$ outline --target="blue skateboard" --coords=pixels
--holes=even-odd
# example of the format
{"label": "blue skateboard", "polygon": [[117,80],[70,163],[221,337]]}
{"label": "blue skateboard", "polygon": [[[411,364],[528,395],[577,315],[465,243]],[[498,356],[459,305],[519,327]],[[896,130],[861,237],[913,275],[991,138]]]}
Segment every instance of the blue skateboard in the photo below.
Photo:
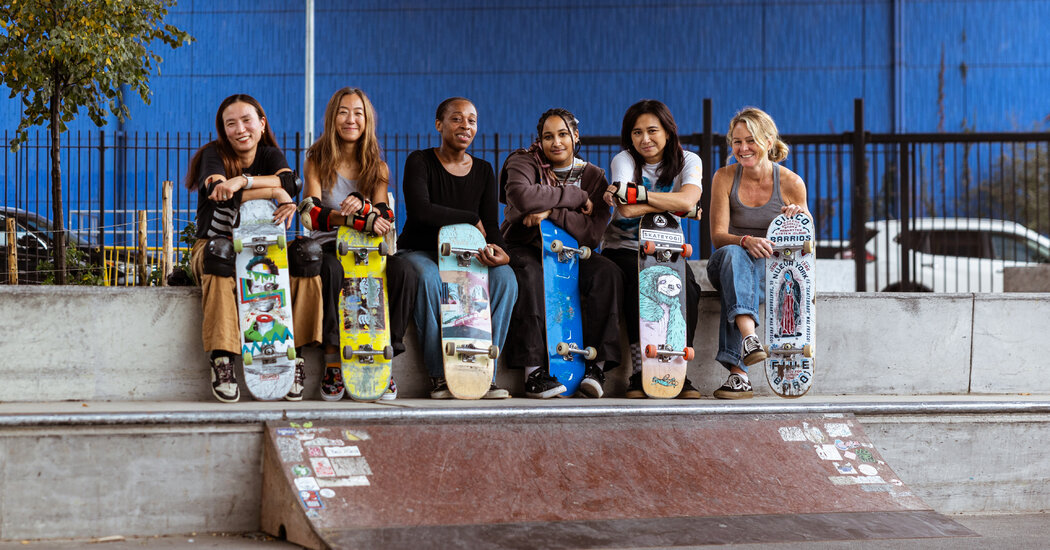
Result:
{"label": "blue skateboard", "polygon": [[587,247],[579,247],[576,240],[571,235],[548,220],[542,220],[540,226],[542,237],[542,260],[543,264],[546,328],[546,339],[549,358],[549,373],[568,389],[561,396],[571,396],[577,391],[584,375],[585,367],[584,359],[592,360],[597,356],[594,347],[584,347],[578,279],[579,269],[578,260],[585,260],[591,256],[591,250]]}

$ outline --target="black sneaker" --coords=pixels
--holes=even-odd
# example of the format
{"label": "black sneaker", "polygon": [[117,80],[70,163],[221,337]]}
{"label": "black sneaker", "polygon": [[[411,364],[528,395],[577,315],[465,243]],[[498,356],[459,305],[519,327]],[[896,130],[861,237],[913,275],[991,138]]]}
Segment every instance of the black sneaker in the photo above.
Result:
{"label": "black sneaker", "polygon": [[210,359],[211,369],[212,390],[213,394],[220,402],[229,403],[233,403],[239,401],[239,389],[232,361],[230,357],[221,356]]}
{"label": "black sneaker", "polygon": [[332,367],[326,366],[321,384],[320,391],[322,399],[328,401],[337,401],[343,398],[345,393],[345,388],[342,375],[341,367]]}
{"label": "black sneaker", "polygon": [[597,364],[589,364],[586,368],[584,377],[579,388],[579,393],[587,397],[594,398],[601,398],[604,394],[603,386],[605,379],[604,371]]}
{"label": "black sneaker", "polygon": [[646,396],[642,387],[641,378],[641,372],[639,371],[630,376],[627,389],[625,395],[626,398],[631,399],[645,398]]}
{"label": "black sneaker", "polygon": [[527,378],[525,382],[525,395],[530,398],[543,399],[554,397],[567,391],[567,388],[554,377],[548,374],[544,369],[540,368],[532,372]]}
{"label": "black sneaker", "polygon": [[[482,396],[482,399],[505,399],[510,397],[510,393],[506,389],[498,388],[494,383],[490,385],[490,389]],[[565,391],[566,387],[565,389],[562,385],[562,391]]]}
{"label": "black sneaker", "polygon": [[726,382],[721,387],[714,391],[714,397],[720,399],[745,399],[753,397],[753,391],[749,380],[736,373],[731,373]]}
{"label": "black sneaker", "polygon": [[285,400],[292,401],[301,401],[303,397],[305,375],[304,377],[304,359],[299,357],[295,360],[294,375],[294,381],[288,393],[284,398]]}
{"label": "black sneaker", "polygon": [[701,393],[696,389],[688,378],[685,378],[683,386],[677,398],[680,399],[701,399]]}
{"label": "black sneaker", "polygon": [[446,382],[444,378],[431,378],[432,388],[429,396],[433,399],[450,399],[454,397],[449,390]]}
{"label": "black sneaker", "polygon": [[746,367],[767,359],[767,353],[763,349],[761,342],[756,335],[752,334],[744,338],[742,342],[742,350],[743,362]]}

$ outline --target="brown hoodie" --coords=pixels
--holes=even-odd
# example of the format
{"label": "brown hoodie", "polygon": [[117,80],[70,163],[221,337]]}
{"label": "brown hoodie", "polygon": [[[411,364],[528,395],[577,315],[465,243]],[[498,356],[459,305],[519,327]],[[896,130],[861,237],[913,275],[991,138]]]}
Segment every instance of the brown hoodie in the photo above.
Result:
{"label": "brown hoodie", "polygon": [[[529,227],[523,225],[522,220],[529,214],[552,210],[548,219],[572,235],[581,246],[597,247],[611,216],[610,208],[604,203],[603,194],[608,186],[604,170],[590,163],[586,164],[580,182],[580,187],[544,184],[541,178],[539,162],[531,152],[521,149],[511,154],[504,163],[500,176],[500,201],[506,203],[501,231],[508,245],[526,245],[540,242],[539,226]],[[585,205],[588,197],[594,206],[591,215],[582,214],[579,210]]]}

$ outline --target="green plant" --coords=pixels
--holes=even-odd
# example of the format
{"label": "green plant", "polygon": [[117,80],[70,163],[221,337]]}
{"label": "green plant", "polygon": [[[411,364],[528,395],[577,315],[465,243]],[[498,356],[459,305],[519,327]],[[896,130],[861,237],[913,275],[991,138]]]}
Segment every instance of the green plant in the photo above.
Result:
{"label": "green plant", "polygon": [[[65,256],[69,274],[65,284],[92,286],[101,286],[105,283],[101,266],[90,264],[87,253],[73,246],[67,246]],[[42,284],[51,285],[56,284],[56,271],[52,262],[48,260],[40,260],[37,265],[37,270],[47,274]]]}
{"label": "green plant", "polygon": [[[186,251],[173,267],[173,272],[169,279],[169,285],[174,286],[172,281],[179,281],[180,285],[184,285],[187,280],[190,284],[194,286],[198,284],[190,266],[190,254]],[[178,243],[184,245],[187,250],[191,249],[197,239],[196,234],[196,224],[193,222],[188,222],[184,228],[180,231],[178,238]],[[160,285],[163,274],[160,270],[153,270],[149,277],[149,284],[155,286]],[[180,272],[186,277],[177,274]]]}

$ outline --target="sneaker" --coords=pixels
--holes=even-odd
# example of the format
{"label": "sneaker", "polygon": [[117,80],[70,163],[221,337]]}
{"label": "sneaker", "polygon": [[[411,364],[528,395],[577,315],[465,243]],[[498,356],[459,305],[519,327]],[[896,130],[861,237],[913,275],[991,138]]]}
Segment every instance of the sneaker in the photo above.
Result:
{"label": "sneaker", "polygon": [[752,386],[748,380],[736,373],[731,373],[726,382],[721,387],[714,391],[714,397],[720,399],[745,399],[753,397],[753,393]]}
{"label": "sneaker", "polygon": [[642,387],[641,378],[641,372],[639,371],[631,375],[625,395],[626,398],[631,399],[645,398],[646,396]]}
{"label": "sneaker", "polygon": [[[482,399],[505,399],[510,397],[509,391],[499,388],[493,383],[488,391],[483,395]],[[561,386],[561,391],[565,391],[567,389]]]}
{"label": "sneaker", "polygon": [[431,378],[433,386],[429,396],[433,399],[450,399],[454,397],[449,390],[446,382],[444,378]]}
{"label": "sneaker", "polygon": [[767,359],[767,353],[763,350],[761,342],[756,335],[752,334],[744,338],[742,344],[742,348],[743,362],[746,367]]}
{"label": "sneaker", "polygon": [[701,399],[701,393],[696,389],[688,378],[685,378],[683,386],[677,398],[680,399]]}
{"label": "sneaker", "polygon": [[395,380],[391,377],[387,390],[384,393],[380,398],[380,400],[388,401],[389,400],[395,400],[398,395],[398,389]]}
{"label": "sneaker", "polygon": [[304,360],[300,357],[295,360],[294,373],[294,378],[293,383],[288,393],[284,398],[286,401],[301,401],[303,397],[304,385]]}
{"label": "sneaker", "polygon": [[[526,397],[538,399],[547,399],[558,395],[567,391],[567,388],[542,368],[532,372],[527,378],[525,382],[525,393]],[[495,386],[493,386],[492,392]]]}
{"label": "sneaker", "polygon": [[342,375],[341,367],[332,367],[326,366],[321,384],[320,391],[322,399],[328,401],[337,401],[343,398],[345,393],[345,388]]}
{"label": "sneaker", "polygon": [[605,376],[603,370],[598,365],[590,364],[586,368],[584,377],[579,388],[579,393],[587,397],[594,398],[601,398],[604,394],[603,385],[605,380]]}
{"label": "sneaker", "polygon": [[229,403],[233,403],[239,401],[239,389],[233,365],[230,357],[216,357],[211,360],[211,370],[212,390],[213,394],[220,402]]}

